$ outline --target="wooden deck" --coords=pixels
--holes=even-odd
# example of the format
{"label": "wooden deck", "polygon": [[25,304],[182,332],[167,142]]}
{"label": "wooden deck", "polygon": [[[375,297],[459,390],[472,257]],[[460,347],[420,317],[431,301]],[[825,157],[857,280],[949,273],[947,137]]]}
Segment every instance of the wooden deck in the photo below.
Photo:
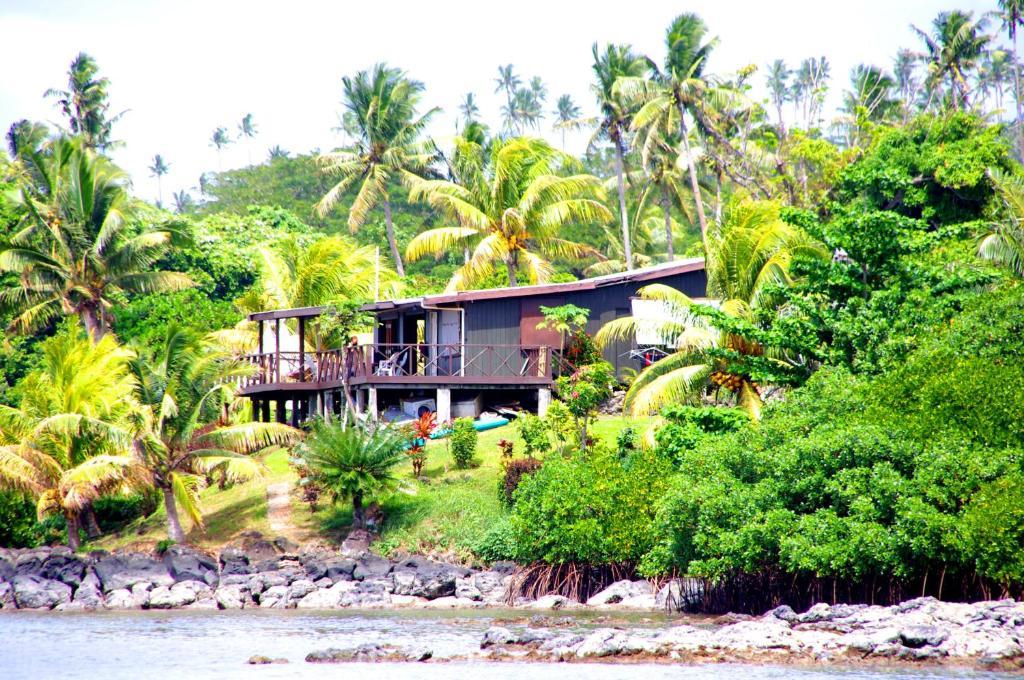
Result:
{"label": "wooden deck", "polygon": [[508,387],[542,387],[551,385],[555,377],[568,368],[559,353],[548,346],[439,344],[377,344],[355,346],[318,352],[311,351],[291,352],[276,351],[249,355],[244,358],[254,366],[254,372],[242,378],[240,395],[251,396],[273,393],[305,393],[337,389],[345,385],[379,387],[397,386]]}

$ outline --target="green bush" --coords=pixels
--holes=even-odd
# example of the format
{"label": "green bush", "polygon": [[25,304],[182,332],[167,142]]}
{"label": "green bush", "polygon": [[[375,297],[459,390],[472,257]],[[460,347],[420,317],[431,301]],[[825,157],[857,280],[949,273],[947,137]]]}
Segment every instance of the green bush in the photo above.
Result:
{"label": "green bush", "polygon": [[514,497],[515,501],[511,522],[515,558],[523,563],[537,561],[553,564],[575,562],[599,565],[635,563],[653,547],[657,537],[653,526],[654,509],[650,500],[664,493],[672,467],[655,453],[640,450],[625,462],[603,446],[596,445],[587,454],[579,453],[570,457],[550,456],[541,468],[521,481]]}
{"label": "green bush", "polygon": [[451,453],[455,466],[460,469],[465,469],[472,466],[476,455],[478,438],[478,434],[474,427],[474,421],[469,418],[460,418],[454,421],[450,438]]}
{"label": "green bush", "polygon": [[508,519],[504,518],[491,526],[473,548],[473,553],[480,559],[486,562],[493,562],[505,560],[514,560],[516,555],[516,543],[513,526]]}
{"label": "green bush", "polygon": [[549,427],[545,420],[533,414],[525,413],[516,418],[516,425],[524,446],[525,454],[532,457],[546,452],[550,446],[548,435]]}
{"label": "green bush", "polygon": [[502,465],[503,471],[500,480],[500,500],[507,506],[513,505],[515,492],[524,477],[533,473],[541,467],[542,463],[539,459],[531,457],[508,460]]}
{"label": "green bush", "polygon": [[567,407],[562,401],[554,400],[549,404],[547,412],[542,419],[547,429],[554,437],[557,449],[578,448],[579,432]]}

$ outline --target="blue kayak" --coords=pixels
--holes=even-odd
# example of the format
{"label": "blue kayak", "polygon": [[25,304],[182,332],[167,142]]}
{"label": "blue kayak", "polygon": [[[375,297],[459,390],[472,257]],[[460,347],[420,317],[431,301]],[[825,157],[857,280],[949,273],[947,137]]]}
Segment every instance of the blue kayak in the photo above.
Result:
{"label": "blue kayak", "polygon": [[[484,431],[494,429],[506,425],[510,422],[507,418],[497,418],[483,421],[474,421],[474,429],[478,431]],[[448,436],[453,431],[449,428],[437,429],[430,437],[432,439],[439,439]]]}

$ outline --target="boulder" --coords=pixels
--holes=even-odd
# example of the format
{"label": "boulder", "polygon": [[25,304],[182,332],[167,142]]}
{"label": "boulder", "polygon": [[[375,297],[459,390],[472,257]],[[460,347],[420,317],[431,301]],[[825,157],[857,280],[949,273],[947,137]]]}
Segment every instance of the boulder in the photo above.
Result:
{"label": "boulder", "polygon": [[59,581],[75,588],[81,583],[86,571],[86,562],[65,548],[61,550],[55,550],[43,560],[39,573],[42,578]]}
{"label": "boulder", "polygon": [[248,556],[245,552],[238,548],[234,547],[227,547],[220,552],[219,559],[222,577],[247,575],[253,573]]}
{"label": "boulder", "polygon": [[123,554],[121,555],[108,555],[100,558],[94,563],[93,568],[101,583],[104,592],[109,592],[116,589],[129,589],[137,583],[144,582],[168,587],[173,584],[174,580],[163,563],[141,554]]}
{"label": "boulder", "polygon": [[512,644],[516,642],[518,638],[512,631],[507,628],[499,626],[491,626],[485,631],[480,646],[482,650],[492,646]]}
{"label": "boulder", "polygon": [[218,607],[221,609],[231,610],[244,608],[250,604],[251,600],[248,589],[244,586],[236,584],[231,585],[222,585],[215,591],[214,598]]}
{"label": "boulder", "polygon": [[273,658],[261,655],[253,655],[247,660],[247,664],[254,665],[286,664],[289,663],[288,658]]}
{"label": "boulder", "polygon": [[135,607],[134,600],[131,592],[126,589],[118,589],[107,592],[104,603],[106,609],[116,610],[131,609]]}
{"label": "boulder", "polygon": [[16,575],[12,581],[14,601],[19,609],[51,609],[59,605],[70,603],[72,591],[70,586],[59,581],[44,579],[38,576]]}
{"label": "boulder", "polygon": [[391,573],[393,566],[390,561],[376,555],[368,554],[358,559],[355,564],[353,571],[353,579],[360,580],[378,578],[384,577]]}
{"label": "boulder", "polygon": [[576,655],[581,658],[586,657],[602,657],[618,655],[624,651],[632,651],[628,637],[624,632],[608,628],[604,628],[594,631],[585,637],[576,650]]}
{"label": "boulder", "polygon": [[247,556],[250,564],[256,564],[262,561],[273,559],[277,557],[281,551],[276,547],[272,541],[266,540],[260,532],[250,531],[242,534],[236,547]]}
{"label": "boulder", "polygon": [[354,557],[362,555],[367,552],[372,541],[372,535],[366,530],[357,529],[350,532],[347,537],[343,540],[341,547],[341,554]]}
{"label": "boulder", "polygon": [[[159,586],[150,592],[148,608],[153,609],[168,609],[184,607],[202,599],[207,600],[212,600],[212,593],[209,587],[204,582],[192,581],[181,581],[169,587]],[[212,607],[216,608],[215,602]]]}
{"label": "boulder", "polygon": [[356,560],[345,558],[333,559],[325,561],[326,577],[335,582],[342,580],[352,580],[357,564]]}
{"label": "boulder", "polygon": [[592,596],[585,602],[589,606],[599,606],[619,603],[628,598],[645,595],[652,595],[652,589],[650,583],[646,581],[636,581],[622,580],[616,582]]}
{"label": "boulder", "polygon": [[909,648],[916,649],[928,646],[937,646],[941,644],[949,637],[949,632],[932,625],[911,625],[900,628],[899,635],[900,642],[905,646]]}
{"label": "boulder", "polygon": [[558,610],[563,610],[579,608],[581,606],[579,602],[560,595],[546,595],[526,605],[527,609]]}
{"label": "boulder", "polygon": [[[305,661],[311,663],[325,663],[372,662],[405,659],[407,654],[392,646],[373,643],[365,643],[353,648],[342,649],[332,648],[311,652],[305,657]],[[429,654],[423,660],[430,658]]]}
{"label": "boulder", "polygon": [[691,610],[699,604],[703,595],[703,583],[700,579],[688,578],[677,578],[670,580],[658,590],[655,596],[655,607],[675,611]]}
{"label": "boulder", "polygon": [[296,602],[318,589],[316,585],[312,581],[305,579],[301,579],[293,582],[289,587],[287,597],[290,602]]}
{"label": "boulder", "polygon": [[172,546],[164,553],[163,562],[169,573],[176,582],[191,581],[199,581],[211,586],[216,585],[219,579],[217,562],[207,555],[186,546]]}
{"label": "boulder", "polygon": [[90,571],[85,576],[75,591],[72,601],[83,609],[90,610],[101,608],[104,604],[104,600],[99,580],[95,573]]}
{"label": "boulder", "polygon": [[8,582],[12,580],[16,572],[14,561],[9,555],[0,553],[0,582]]}
{"label": "boulder", "polygon": [[307,578],[315,582],[326,577],[327,573],[325,561],[313,559],[302,562]]}
{"label": "boulder", "polygon": [[0,581],[0,609],[12,609],[16,608],[16,605],[13,594],[13,588],[12,584],[6,581]]}
{"label": "boulder", "polygon": [[265,589],[259,596],[259,604],[261,608],[277,608],[281,609],[285,608],[288,602],[288,588],[284,585],[278,585]]}
{"label": "boulder", "polygon": [[138,608],[144,608],[148,606],[150,598],[150,592],[152,589],[152,584],[145,582],[140,582],[131,587],[131,593],[134,606]]}
{"label": "boulder", "polygon": [[467,577],[456,579],[455,590],[455,597],[476,602],[483,600],[483,594],[480,589],[476,586],[474,577],[471,576]]}
{"label": "boulder", "polygon": [[473,584],[481,594],[483,600],[489,603],[496,603],[504,601],[507,594],[507,584],[511,576],[493,571],[487,571],[485,572],[480,572],[472,576]]}
{"label": "boulder", "polygon": [[797,622],[799,617],[789,605],[781,605],[764,614],[765,619],[769,617],[785,621],[788,623],[792,624]]}

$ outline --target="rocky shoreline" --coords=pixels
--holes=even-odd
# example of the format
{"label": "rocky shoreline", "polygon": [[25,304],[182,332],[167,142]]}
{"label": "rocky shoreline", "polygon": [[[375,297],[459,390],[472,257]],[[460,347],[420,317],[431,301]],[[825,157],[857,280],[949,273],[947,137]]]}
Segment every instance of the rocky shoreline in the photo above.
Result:
{"label": "rocky shoreline", "polygon": [[[800,614],[784,605],[760,617],[730,615],[716,619],[667,620],[663,625],[598,627],[574,617],[551,618],[550,611],[663,612],[679,601],[680,583],[670,582],[655,593],[647,581],[619,581],[582,604],[555,595],[511,604],[525,617],[489,627],[483,635],[479,651],[462,658],[502,661],[659,661],[677,663],[740,662],[812,664],[915,663],[960,665],[1016,670],[1024,669],[1024,604],[1009,600],[962,604],[919,598],[892,607],[819,604]],[[0,610],[71,611],[150,609],[307,609],[311,610],[413,608],[438,609],[509,608],[507,592],[514,564],[497,564],[487,570],[475,570],[418,557],[390,560],[368,552],[348,555],[323,549],[300,549],[284,540],[268,541],[254,535],[238,546],[225,548],[216,556],[174,545],[161,555],[95,552],[80,556],[64,548],[0,550]],[[308,661],[321,663],[368,660],[441,661],[427,648],[409,650],[360,648],[313,651]]]}

